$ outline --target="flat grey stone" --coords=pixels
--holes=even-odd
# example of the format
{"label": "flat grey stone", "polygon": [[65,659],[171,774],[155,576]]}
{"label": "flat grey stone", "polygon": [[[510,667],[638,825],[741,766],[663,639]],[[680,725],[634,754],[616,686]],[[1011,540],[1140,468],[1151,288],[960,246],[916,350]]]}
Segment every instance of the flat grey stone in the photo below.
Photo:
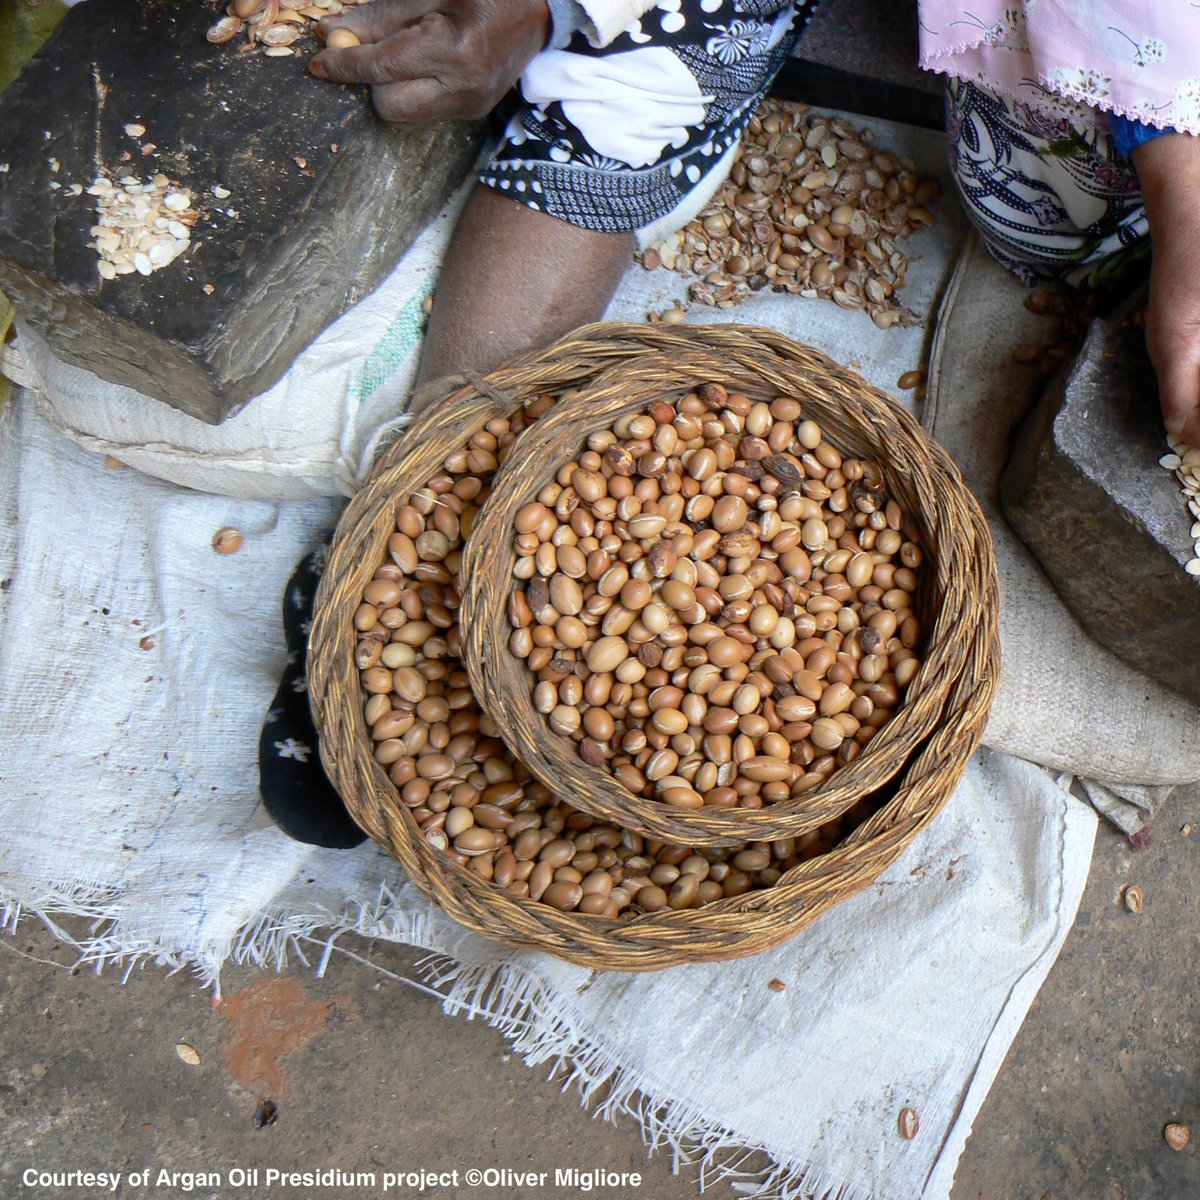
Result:
{"label": "flat grey stone", "polygon": [[1154,372],[1146,353],[1142,330],[1117,319],[1094,322],[1076,361],[1054,379],[1017,434],[1011,461],[1001,482],[1000,499],[1006,518],[1040,563],[1068,607],[1090,635],[1125,662],[1195,702],[1200,701],[1200,581],[1184,572],[1184,563],[1192,556],[1191,517],[1175,477],[1157,462],[1167,451]]}
{"label": "flat grey stone", "polygon": [[[212,46],[204,35],[220,10],[189,0],[91,0],[72,9],[47,43],[0,97],[0,288],[60,358],[210,422],[220,422],[276,382],[315,335],[380,283],[472,165],[481,145],[481,126],[458,123],[412,130],[388,127],[373,115],[364,89],[333,85],[311,77],[306,65],[319,43],[307,36],[291,59],[238,52],[240,41]],[[144,179],[160,171],[193,193],[200,216],[185,254],[160,271],[101,280],[89,230],[97,218],[93,197],[68,195],[68,185],[128,172]],[[125,126],[144,125],[144,136],[130,137]],[[217,199],[214,184],[231,193]]]}

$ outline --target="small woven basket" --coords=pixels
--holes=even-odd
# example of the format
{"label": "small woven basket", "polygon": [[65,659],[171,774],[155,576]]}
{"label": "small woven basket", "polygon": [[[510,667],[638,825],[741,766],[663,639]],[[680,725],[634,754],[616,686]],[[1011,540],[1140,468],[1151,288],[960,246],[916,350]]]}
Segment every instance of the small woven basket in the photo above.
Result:
{"label": "small woven basket", "polygon": [[[904,409],[828,358],[767,329],[723,325],[664,330],[650,326],[601,326],[579,331],[609,330],[609,340],[594,343],[598,375],[592,384],[561,403],[524,434],[505,463],[464,554],[463,646],[473,687],[507,743],[546,785],[586,812],[650,837],[701,847],[799,836],[836,818],[893,778],[944,715],[945,698],[966,664],[976,623],[995,623],[995,608],[985,603],[996,574],[989,535],[977,522],[978,508],[953,463]],[[714,380],[757,401],[792,395],[842,451],[879,460],[889,489],[921,529],[926,558],[920,601],[927,633],[923,662],[898,711],[853,762],[838,769],[826,783],[796,797],[760,808],[682,809],[629,792],[607,769],[586,765],[571,739],[554,734],[533,706],[531,672],[509,650],[508,600],[513,588],[515,513],[580,452],[589,434],[660,399],[675,401],[689,390]],[[629,340],[644,345],[644,356],[631,362],[623,356]]]}

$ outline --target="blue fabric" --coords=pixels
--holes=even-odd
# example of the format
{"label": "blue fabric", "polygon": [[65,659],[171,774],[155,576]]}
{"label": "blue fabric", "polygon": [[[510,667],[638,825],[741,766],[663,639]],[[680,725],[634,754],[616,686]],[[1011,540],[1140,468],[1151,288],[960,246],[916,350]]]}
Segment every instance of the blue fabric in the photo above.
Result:
{"label": "blue fabric", "polygon": [[1111,113],[1109,117],[1113,146],[1119,155],[1128,158],[1134,148],[1158,137],[1176,131],[1170,127],[1160,128]]}
{"label": "blue fabric", "polygon": [[587,15],[577,0],[546,0],[551,14],[552,30],[550,39],[547,45],[551,49],[564,49],[570,41],[575,32],[582,28],[588,21]]}

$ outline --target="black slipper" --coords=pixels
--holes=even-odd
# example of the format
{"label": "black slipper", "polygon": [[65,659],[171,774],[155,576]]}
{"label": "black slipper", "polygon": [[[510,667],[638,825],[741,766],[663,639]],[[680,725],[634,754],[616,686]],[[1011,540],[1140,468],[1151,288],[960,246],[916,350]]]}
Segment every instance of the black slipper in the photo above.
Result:
{"label": "black slipper", "polygon": [[283,621],[289,657],[283,678],[264,722],[259,745],[260,791],[267,813],[285,833],[297,841],[328,848],[349,848],[360,844],[367,837],[351,818],[323,771],[318,751],[318,738],[308,705],[305,660],[314,596],[328,551],[327,543],[306,558],[298,567],[286,589],[283,605]]}

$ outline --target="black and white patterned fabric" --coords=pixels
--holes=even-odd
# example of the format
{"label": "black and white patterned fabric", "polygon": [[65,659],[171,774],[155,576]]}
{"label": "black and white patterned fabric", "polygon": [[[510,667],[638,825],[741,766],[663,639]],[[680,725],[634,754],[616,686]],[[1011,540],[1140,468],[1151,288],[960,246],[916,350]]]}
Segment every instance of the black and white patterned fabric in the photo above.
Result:
{"label": "black and white patterned fabric", "polygon": [[764,92],[791,51],[811,5],[770,0],[662,0],[603,49],[594,49],[582,32],[576,32],[563,50],[547,49],[533,59],[521,79],[519,108],[506,127],[503,141],[479,179],[488,186],[528,206],[587,229],[609,232],[646,230],[670,216],[704,180],[715,191],[714,173],[738,139]]}

